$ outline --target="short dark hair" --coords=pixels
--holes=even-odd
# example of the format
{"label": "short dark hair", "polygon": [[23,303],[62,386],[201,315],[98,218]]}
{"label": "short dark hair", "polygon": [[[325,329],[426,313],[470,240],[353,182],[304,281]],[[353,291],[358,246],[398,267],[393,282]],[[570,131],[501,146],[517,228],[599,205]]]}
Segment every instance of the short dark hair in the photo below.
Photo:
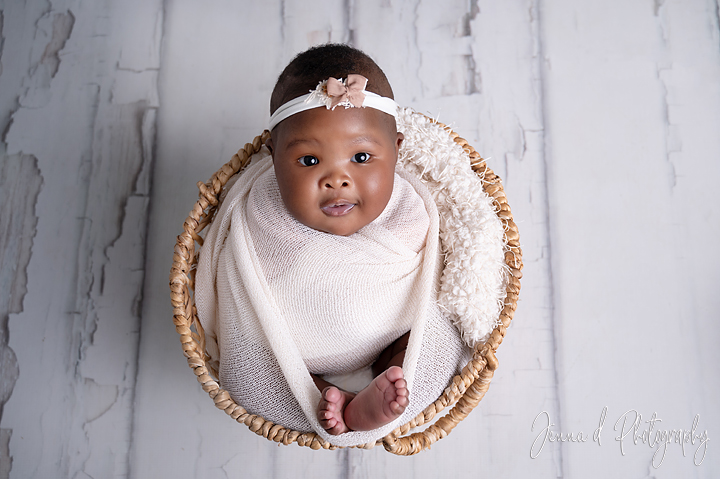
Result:
{"label": "short dark hair", "polygon": [[394,98],[392,89],[382,69],[367,55],[361,51],[345,44],[323,44],[309,49],[297,55],[287,66],[279,76],[271,96],[270,109],[271,114],[282,105],[288,101],[303,95],[316,88],[319,82],[330,77],[341,79],[346,78],[348,74],[359,74],[368,78],[367,90],[385,97]]}

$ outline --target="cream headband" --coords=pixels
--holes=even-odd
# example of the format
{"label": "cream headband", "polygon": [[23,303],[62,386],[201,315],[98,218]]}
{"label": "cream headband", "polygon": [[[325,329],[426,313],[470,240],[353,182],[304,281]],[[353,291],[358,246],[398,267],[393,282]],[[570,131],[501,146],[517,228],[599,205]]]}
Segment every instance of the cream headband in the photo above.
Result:
{"label": "cream headband", "polygon": [[349,74],[345,82],[331,77],[327,80],[321,81],[316,88],[309,93],[289,101],[278,108],[270,118],[269,127],[270,131],[283,120],[302,111],[324,106],[328,109],[334,110],[336,106],[341,105],[346,108],[363,107],[370,107],[391,115],[396,119],[398,105],[393,99],[381,96],[365,90],[368,79],[358,74]]}

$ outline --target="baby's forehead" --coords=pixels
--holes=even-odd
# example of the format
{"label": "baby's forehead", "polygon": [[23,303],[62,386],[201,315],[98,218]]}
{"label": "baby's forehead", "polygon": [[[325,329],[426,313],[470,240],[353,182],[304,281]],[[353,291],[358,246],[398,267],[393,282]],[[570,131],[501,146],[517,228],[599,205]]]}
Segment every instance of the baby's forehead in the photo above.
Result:
{"label": "baby's forehead", "polygon": [[[397,132],[395,120],[392,116],[371,108],[357,108],[347,109],[340,107],[333,110],[329,110],[322,107],[301,112],[286,119],[277,125],[276,129],[285,142],[294,142],[311,139],[318,142],[340,138],[353,142],[369,141],[383,144],[388,141],[394,142]],[[277,131],[273,131],[274,136]]]}

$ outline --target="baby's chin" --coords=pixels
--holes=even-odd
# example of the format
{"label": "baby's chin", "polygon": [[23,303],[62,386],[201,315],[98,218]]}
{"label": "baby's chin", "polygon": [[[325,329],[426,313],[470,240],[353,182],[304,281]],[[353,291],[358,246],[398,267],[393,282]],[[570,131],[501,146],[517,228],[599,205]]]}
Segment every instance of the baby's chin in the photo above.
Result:
{"label": "baby's chin", "polygon": [[380,208],[381,204],[368,205],[360,202],[354,204],[344,203],[336,205],[327,205],[307,214],[303,209],[294,208],[286,203],[287,210],[294,219],[305,226],[312,229],[337,236],[349,236],[357,232],[377,219],[387,207],[387,202]]}

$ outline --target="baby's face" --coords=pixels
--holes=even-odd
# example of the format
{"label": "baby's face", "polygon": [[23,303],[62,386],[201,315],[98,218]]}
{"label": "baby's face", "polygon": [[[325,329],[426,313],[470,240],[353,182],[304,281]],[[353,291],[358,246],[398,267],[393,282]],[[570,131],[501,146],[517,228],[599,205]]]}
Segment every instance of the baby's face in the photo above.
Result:
{"label": "baby's face", "polygon": [[371,222],[381,214],[388,202],[392,193],[397,155],[403,136],[392,128],[392,119],[386,114],[372,108],[344,108],[340,106],[332,110],[316,108],[293,115],[282,122],[273,130],[272,138],[267,144],[272,148],[274,167],[283,202],[293,217],[308,227],[336,235],[350,235]]}

